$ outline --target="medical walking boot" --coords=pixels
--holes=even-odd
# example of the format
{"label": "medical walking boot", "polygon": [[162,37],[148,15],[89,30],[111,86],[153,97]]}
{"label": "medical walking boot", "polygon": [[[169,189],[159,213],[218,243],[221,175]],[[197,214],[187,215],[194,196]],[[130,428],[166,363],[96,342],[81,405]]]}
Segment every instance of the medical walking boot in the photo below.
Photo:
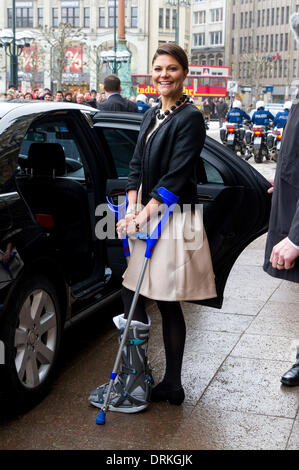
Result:
{"label": "medical walking boot", "polygon": [[[148,316],[148,324],[133,320],[130,326],[127,339],[122,354],[122,362],[120,372],[114,382],[112,388],[109,401],[109,410],[125,413],[136,413],[148,407],[150,399],[151,388],[153,381],[148,360],[148,344],[150,323],[150,319]],[[99,408],[103,407],[108,390],[109,382],[99,386],[91,392],[89,400],[92,405]],[[120,332],[119,343],[121,342],[123,333],[127,322],[123,314],[113,318],[114,323]]]}

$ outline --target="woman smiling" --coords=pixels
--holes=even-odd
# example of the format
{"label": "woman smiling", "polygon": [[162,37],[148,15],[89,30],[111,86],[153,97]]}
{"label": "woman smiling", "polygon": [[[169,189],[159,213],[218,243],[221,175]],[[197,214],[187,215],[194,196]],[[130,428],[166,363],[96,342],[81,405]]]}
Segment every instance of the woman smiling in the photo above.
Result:
{"label": "woman smiling", "polygon": [[[172,43],[166,43],[156,51],[152,64],[152,74],[153,84],[161,96],[159,107],[151,108],[144,115],[134,155],[131,161],[127,189],[129,203],[126,217],[118,222],[117,228],[120,238],[122,233],[132,236],[139,231],[148,231],[148,223],[154,226],[163,202],[158,193],[159,187],[164,187],[179,197],[180,210],[175,211],[169,221],[167,235],[160,237],[146,270],[133,320],[130,327],[127,345],[122,355],[122,369],[113,388],[109,409],[117,412],[134,413],[148,407],[150,401],[167,401],[180,406],[185,396],[181,380],[181,373],[186,331],[185,323],[180,301],[206,299],[216,297],[214,276],[209,247],[202,221],[200,209],[196,206],[197,184],[197,167],[205,137],[205,128],[201,112],[189,102],[187,96],[183,94],[183,84],[188,72],[188,59],[183,49]],[[145,298],[155,299],[161,313],[166,362],[166,368],[163,380],[152,390],[152,380],[147,354],[147,345],[149,337],[150,321],[145,309]],[[124,274],[122,295],[124,304],[124,314],[113,319],[122,336],[144,257],[145,245],[140,239],[130,241],[131,254],[127,270]],[[107,390],[107,383],[92,391],[89,400],[95,406],[102,408]]]}

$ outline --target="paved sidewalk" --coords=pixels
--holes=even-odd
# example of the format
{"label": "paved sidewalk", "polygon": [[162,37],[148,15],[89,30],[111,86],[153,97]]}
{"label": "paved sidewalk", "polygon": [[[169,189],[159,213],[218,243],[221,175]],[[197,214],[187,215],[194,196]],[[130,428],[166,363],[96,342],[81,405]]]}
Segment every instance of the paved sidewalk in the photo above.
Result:
{"label": "paved sidewalk", "polygon": [[[106,426],[99,426],[94,422],[99,411],[87,404],[88,393],[94,386],[107,380],[111,369],[116,351],[116,333],[111,320],[105,323],[91,319],[68,333],[63,368],[48,396],[37,407],[23,415],[4,421],[0,428],[0,449],[105,449],[109,450],[146,449],[154,450],[239,449],[299,449],[299,418],[298,409],[299,387],[289,388],[280,385],[280,377],[294,362],[296,341],[299,337],[299,285],[275,279],[265,274],[261,267],[263,259],[265,235],[251,244],[240,257],[231,274],[225,292],[226,296],[222,311],[185,303],[184,308],[187,327],[187,340],[183,370],[183,381],[186,392],[186,401],[179,407],[165,403],[153,404],[144,412],[134,415],[107,413]],[[160,317],[153,304],[149,309],[153,324],[150,346],[150,355],[156,381],[162,377],[164,365]]]}
{"label": "paved sidewalk", "polygon": [[[299,284],[291,283],[273,278],[264,273],[262,269],[265,241],[265,235],[251,244],[240,256],[231,273],[226,287],[223,308],[219,310],[185,303],[184,310],[187,327],[187,337],[183,368],[183,382],[186,392],[186,399],[182,406],[178,407],[165,403],[153,404],[144,412],[134,415],[107,413],[106,426],[98,426],[95,422],[98,410],[88,405],[87,398],[90,390],[100,383],[106,382],[113,364],[117,348],[117,334],[111,320],[111,308],[107,313],[104,321],[102,312],[80,324],[66,334],[61,371],[49,394],[37,407],[23,415],[4,420],[0,426],[0,449],[65,449],[148,450],[247,449],[299,449],[299,387],[289,388],[281,385],[280,377],[294,363],[296,344],[299,340]],[[162,378],[164,367],[160,314],[153,304],[148,308],[153,324],[150,345],[150,356],[156,382]],[[260,165],[250,162],[266,177],[274,177],[275,162],[266,162]]]}

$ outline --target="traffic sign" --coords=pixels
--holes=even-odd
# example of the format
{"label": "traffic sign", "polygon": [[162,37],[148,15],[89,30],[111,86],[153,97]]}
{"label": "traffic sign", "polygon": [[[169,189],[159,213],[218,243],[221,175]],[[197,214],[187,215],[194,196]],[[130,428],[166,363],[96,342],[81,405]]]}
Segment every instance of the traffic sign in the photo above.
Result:
{"label": "traffic sign", "polygon": [[228,81],[227,84],[227,91],[232,94],[232,93],[236,93],[238,89],[238,83],[235,81]]}

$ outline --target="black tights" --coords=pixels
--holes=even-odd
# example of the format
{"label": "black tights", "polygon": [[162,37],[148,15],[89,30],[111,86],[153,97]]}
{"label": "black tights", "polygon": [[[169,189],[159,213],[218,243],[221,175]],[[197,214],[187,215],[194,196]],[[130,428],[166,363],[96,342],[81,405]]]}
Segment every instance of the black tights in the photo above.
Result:
{"label": "black tights", "polygon": [[[179,302],[157,301],[158,307],[162,316],[162,325],[166,362],[166,368],[164,377],[162,383],[167,388],[174,390],[181,387],[181,373],[184,349],[186,333],[186,328],[183,313]],[[148,320],[145,308],[145,297],[139,295],[133,319],[147,324]],[[124,306],[125,318],[127,318],[133,297],[134,292],[122,287],[122,295]]]}

